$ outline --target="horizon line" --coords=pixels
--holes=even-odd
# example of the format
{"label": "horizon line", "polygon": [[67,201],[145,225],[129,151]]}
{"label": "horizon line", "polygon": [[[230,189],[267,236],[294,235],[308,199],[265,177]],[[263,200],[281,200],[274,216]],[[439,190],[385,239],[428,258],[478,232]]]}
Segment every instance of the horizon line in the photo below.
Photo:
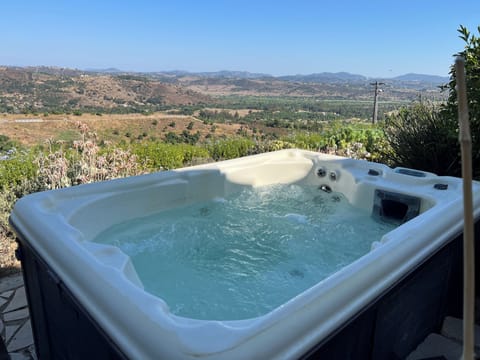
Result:
{"label": "horizon line", "polygon": [[86,68],[57,65],[22,65],[0,64],[0,67],[34,68],[42,68],[40,67],[59,69],[64,69],[89,72],[109,72],[132,73],[176,73],[199,74],[213,74],[225,72],[230,73],[242,73],[254,75],[258,75],[277,78],[291,76],[306,76],[326,74],[338,75],[339,74],[346,74],[356,76],[361,76],[367,79],[393,79],[407,75],[416,75],[437,77],[444,78],[449,78],[449,75],[430,74],[413,71],[394,76],[380,76],[382,75],[372,76],[366,75],[343,70],[341,71],[324,71],[304,73],[292,73],[277,75],[257,71],[243,70],[229,70],[225,69],[215,70],[207,70],[197,71],[180,69],[166,70],[126,70],[118,68],[114,66],[108,67],[86,67]]}

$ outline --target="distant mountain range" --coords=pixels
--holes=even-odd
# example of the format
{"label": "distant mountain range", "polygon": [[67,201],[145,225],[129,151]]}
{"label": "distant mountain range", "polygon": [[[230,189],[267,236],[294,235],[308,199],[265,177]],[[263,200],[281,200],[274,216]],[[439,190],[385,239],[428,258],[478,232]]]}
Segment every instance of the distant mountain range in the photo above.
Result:
{"label": "distant mountain range", "polygon": [[430,75],[411,73],[410,73],[403,75],[392,78],[395,80],[402,81],[418,82],[431,83],[436,83],[440,84],[449,82],[449,77],[445,77],[434,75]]}
{"label": "distant mountain range", "polygon": [[291,81],[307,83],[326,83],[349,82],[363,82],[368,81],[368,78],[364,76],[356,74],[352,74],[347,72],[339,72],[335,73],[327,72],[323,72],[321,73],[317,73],[305,75],[293,75],[281,76],[277,78],[287,81]]}
{"label": "distant mountain range", "polygon": [[[254,73],[246,71],[234,71],[224,70],[213,72],[192,72],[181,70],[172,70],[174,71],[139,72],[144,75],[162,75],[181,78],[190,76],[206,78],[241,79],[275,79],[284,81],[306,83],[354,83],[365,82],[373,80],[386,81],[413,82],[429,84],[443,84],[448,82],[449,78],[436,75],[432,75],[411,73],[389,78],[370,78],[362,75],[345,72],[326,72],[307,74],[303,74],[276,76],[264,73]],[[122,73],[132,73],[113,68],[105,69],[89,69],[85,71],[91,72],[109,74]]]}
{"label": "distant mountain range", "polygon": [[[245,71],[228,71],[224,70],[216,72],[197,72],[177,71],[155,72],[158,74],[166,74],[173,75],[178,77],[193,76],[212,78],[247,79],[275,79],[285,81],[307,83],[335,83],[366,82],[374,79],[362,75],[345,72],[327,72],[308,74],[302,74],[278,76],[262,73],[253,73]],[[390,78],[375,78],[375,80],[386,81],[416,82],[436,84],[443,84],[449,81],[449,78],[435,75],[418,74],[414,73],[407,74]]]}
{"label": "distant mountain range", "polygon": [[224,70],[212,72],[192,72],[181,70],[146,72],[140,72],[126,71],[115,68],[96,69],[92,68],[83,70],[49,66],[20,67],[12,66],[4,66],[7,68],[52,74],[73,76],[85,73],[107,74],[114,75],[127,74],[144,76],[148,78],[154,78],[167,80],[172,83],[172,79],[190,77],[217,79],[243,79],[256,80],[254,79],[266,80],[270,79],[290,82],[307,83],[364,83],[375,80],[392,83],[411,83],[437,85],[441,85],[449,82],[449,77],[445,77],[434,75],[411,73],[389,78],[373,78],[347,72],[324,72],[318,73],[275,76],[264,73],[254,73],[246,71],[234,71]]}

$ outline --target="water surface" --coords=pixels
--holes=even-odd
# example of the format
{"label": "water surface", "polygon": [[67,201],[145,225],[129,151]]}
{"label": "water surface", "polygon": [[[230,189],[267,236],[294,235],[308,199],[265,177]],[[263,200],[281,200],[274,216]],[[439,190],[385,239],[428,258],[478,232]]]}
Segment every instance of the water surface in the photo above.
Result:
{"label": "water surface", "polygon": [[267,313],[367,253],[373,241],[378,240],[395,226],[376,222],[371,218],[370,213],[353,207],[341,193],[327,193],[313,186],[282,185],[264,187],[244,190],[226,198],[221,198],[160,212],[151,216],[136,219],[113,226],[96,237],[95,242],[115,245],[130,256],[137,272],[147,291],[165,300],[174,314],[197,319],[224,320],[234,320],[254,317]]}

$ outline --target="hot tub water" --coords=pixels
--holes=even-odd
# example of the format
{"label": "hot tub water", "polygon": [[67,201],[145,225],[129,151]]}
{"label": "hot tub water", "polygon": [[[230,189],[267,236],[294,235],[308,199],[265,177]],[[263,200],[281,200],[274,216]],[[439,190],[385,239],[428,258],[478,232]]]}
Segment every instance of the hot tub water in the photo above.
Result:
{"label": "hot tub water", "polygon": [[368,252],[372,243],[396,226],[374,221],[370,213],[353,207],[341,193],[328,193],[314,186],[284,185],[273,185],[257,188],[249,188],[227,197],[166,210],[151,216],[131,220],[111,227],[98,235],[94,242],[114,245],[130,256],[138,275],[147,291],[165,300],[174,314],[190,318],[216,320],[235,320],[255,317],[269,312]]}

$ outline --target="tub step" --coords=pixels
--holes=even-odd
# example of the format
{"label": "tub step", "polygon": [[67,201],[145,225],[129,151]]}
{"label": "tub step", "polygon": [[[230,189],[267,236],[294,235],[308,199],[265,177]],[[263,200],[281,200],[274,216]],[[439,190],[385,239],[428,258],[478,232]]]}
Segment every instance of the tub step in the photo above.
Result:
{"label": "tub step", "polygon": [[[444,320],[441,332],[442,335],[450,339],[457,341],[462,344],[463,340],[463,320],[461,319],[450,317],[446,317]],[[476,353],[480,355],[480,327],[477,325],[475,325],[474,329],[475,349]]]}
{"label": "tub step", "polygon": [[[405,360],[430,360],[437,359],[456,360],[460,359],[463,351],[463,347],[462,343],[463,339],[463,320],[461,319],[450,317],[446,317],[442,325],[441,334],[431,333]],[[480,327],[475,325],[475,352],[480,355]]]}
{"label": "tub step", "polygon": [[405,359],[408,360],[424,360],[434,358],[444,358],[447,360],[457,360],[461,358],[463,347],[462,349],[462,344],[458,342],[438,334],[432,333]]}

